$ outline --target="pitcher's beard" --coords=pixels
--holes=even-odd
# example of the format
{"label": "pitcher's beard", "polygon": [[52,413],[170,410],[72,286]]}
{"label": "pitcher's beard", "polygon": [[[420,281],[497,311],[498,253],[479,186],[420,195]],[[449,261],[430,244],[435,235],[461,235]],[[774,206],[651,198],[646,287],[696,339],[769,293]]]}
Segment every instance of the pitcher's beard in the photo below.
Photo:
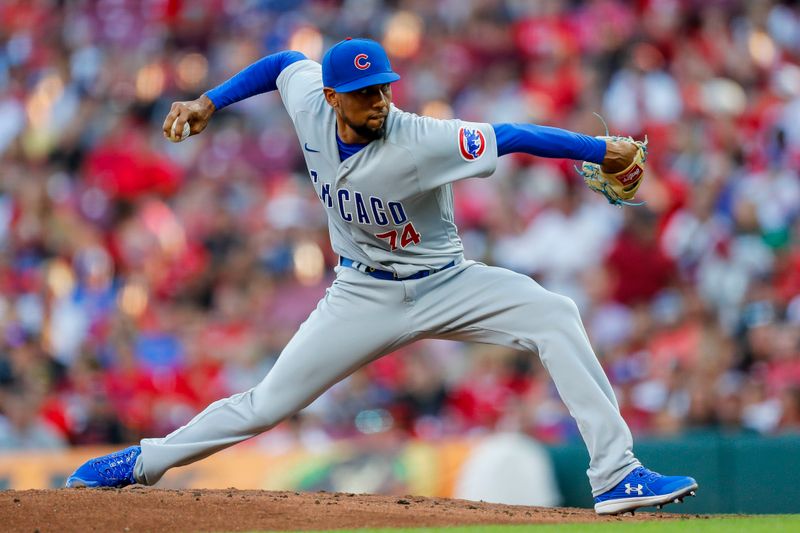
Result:
{"label": "pitcher's beard", "polygon": [[371,128],[365,124],[363,125],[355,125],[348,122],[348,126],[360,136],[369,140],[370,141],[381,139],[385,137],[386,131],[386,122],[385,118],[383,124],[378,128]]}

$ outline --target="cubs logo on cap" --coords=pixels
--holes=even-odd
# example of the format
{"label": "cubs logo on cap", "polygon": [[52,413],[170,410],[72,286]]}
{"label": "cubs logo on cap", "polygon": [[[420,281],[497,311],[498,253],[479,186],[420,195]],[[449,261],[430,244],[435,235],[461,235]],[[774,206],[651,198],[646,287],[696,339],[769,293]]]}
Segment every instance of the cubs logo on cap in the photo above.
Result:
{"label": "cubs logo on cap", "polygon": [[473,161],[479,159],[483,154],[485,150],[486,144],[485,136],[480,129],[474,128],[460,127],[458,134],[458,138],[460,153],[463,159],[467,161]]}
{"label": "cubs logo on cap", "polygon": [[371,64],[368,60],[368,55],[364,53],[361,53],[355,56],[354,63],[357,69],[361,70],[365,70],[371,66]]}
{"label": "cubs logo on cap", "polygon": [[376,41],[369,39],[353,39],[349,38],[336,44],[327,51],[322,61],[323,86],[335,89],[338,92],[351,92],[370,86],[391,83],[400,79],[399,75],[392,71],[389,59],[383,47]]}

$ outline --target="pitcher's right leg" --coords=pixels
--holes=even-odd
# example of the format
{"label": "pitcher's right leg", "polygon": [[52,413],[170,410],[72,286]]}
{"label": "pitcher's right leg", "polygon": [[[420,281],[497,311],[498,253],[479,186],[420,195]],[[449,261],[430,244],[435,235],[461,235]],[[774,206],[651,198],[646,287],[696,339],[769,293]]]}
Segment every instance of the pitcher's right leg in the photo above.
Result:
{"label": "pitcher's right leg", "polygon": [[309,404],[328,388],[368,362],[410,341],[406,334],[409,329],[403,304],[403,288],[400,283],[376,280],[352,269],[343,269],[317,308],[301,326],[264,380],[251,390],[214,402],[187,424],[165,437],[141,440],[142,451],[134,470],[135,481],[149,485],[156,483],[169,468],[194,462],[232,445],[264,432]]}

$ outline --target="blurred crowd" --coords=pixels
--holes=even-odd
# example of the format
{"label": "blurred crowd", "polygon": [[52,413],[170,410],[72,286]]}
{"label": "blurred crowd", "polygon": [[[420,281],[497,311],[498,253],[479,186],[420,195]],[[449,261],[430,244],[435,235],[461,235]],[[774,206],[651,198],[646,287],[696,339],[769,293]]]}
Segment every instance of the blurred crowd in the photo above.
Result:
{"label": "blurred crowd", "polygon": [[[254,97],[217,114],[206,131],[180,144],[168,143],[160,130],[171,101],[193,99],[265,54],[294,48],[317,60],[330,45],[347,36],[368,36],[382,41],[402,79],[393,87],[396,106],[416,113],[489,122],[534,122],[597,135],[605,132],[597,111],[613,133],[649,138],[648,177],[639,194],[645,206],[617,210],[583,186],[569,161],[506,155],[493,178],[456,184],[456,214],[468,257],[519,271],[578,302],[594,347],[616,390],[623,414],[636,435],[666,435],[697,428],[765,433],[800,430],[800,2],[790,1],[680,0],[504,0],[287,1],[283,0],[5,0],[0,3],[0,450],[121,442],[166,434],[211,402],[257,384],[334,277],[324,213],[309,184],[298,143],[277,94]],[[338,384],[299,415],[259,439],[265,447],[317,446],[343,438],[384,432],[430,439],[512,429],[552,443],[580,437],[537,357],[492,346],[424,341],[385,357]]]}

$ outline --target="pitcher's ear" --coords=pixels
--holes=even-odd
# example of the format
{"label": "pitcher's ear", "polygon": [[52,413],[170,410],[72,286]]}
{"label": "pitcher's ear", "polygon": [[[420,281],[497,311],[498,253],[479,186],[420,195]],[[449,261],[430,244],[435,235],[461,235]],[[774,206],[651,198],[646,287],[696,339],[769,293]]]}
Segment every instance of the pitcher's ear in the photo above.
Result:
{"label": "pitcher's ear", "polygon": [[338,99],[338,95],[335,90],[331,88],[325,87],[323,89],[326,100],[329,105],[335,109],[339,104]]}

